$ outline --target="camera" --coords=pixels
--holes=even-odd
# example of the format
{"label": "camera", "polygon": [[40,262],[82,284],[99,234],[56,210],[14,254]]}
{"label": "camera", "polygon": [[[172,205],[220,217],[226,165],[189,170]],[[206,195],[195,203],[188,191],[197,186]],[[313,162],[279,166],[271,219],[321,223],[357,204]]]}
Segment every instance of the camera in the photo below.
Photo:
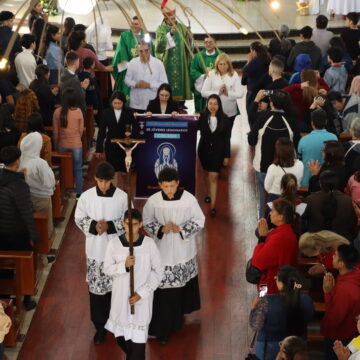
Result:
{"label": "camera", "polygon": [[273,90],[265,90],[264,92],[264,96],[267,97],[268,97],[273,94]]}

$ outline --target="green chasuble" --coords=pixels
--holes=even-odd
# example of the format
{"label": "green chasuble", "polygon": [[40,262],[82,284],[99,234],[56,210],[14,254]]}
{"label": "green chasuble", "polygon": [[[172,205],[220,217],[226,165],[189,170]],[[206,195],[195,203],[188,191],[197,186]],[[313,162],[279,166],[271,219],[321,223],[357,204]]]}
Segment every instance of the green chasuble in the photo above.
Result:
{"label": "green chasuble", "polygon": [[[173,98],[176,100],[188,100],[192,99],[191,85],[189,71],[191,56],[182,38],[178,32],[175,32],[172,37],[175,42],[176,46],[170,49],[166,50],[167,42],[166,36],[170,31],[171,27],[164,22],[156,29],[156,47],[155,51],[156,57],[163,61],[169,83],[172,88]],[[177,22],[176,24],[182,34],[184,39],[190,44],[187,28],[181,23]]]}
{"label": "green chasuble", "polygon": [[[213,55],[207,55],[205,48],[201,52],[196,54],[193,59],[190,66],[190,75],[191,79],[192,89],[194,93],[195,103],[195,112],[201,112],[204,110],[206,103],[206,99],[202,98],[201,93],[196,90],[194,85],[196,81],[199,77],[207,72],[211,71],[215,66],[215,62],[218,55],[219,55],[219,52],[216,48]],[[205,70],[203,62],[205,63],[206,68]],[[202,62],[201,56],[204,60]]]}
{"label": "green chasuble", "polygon": [[[126,95],[127,103],[129,105],[130,95],[130,88],[126,85],[124,81],[126,74],[127,69],[119,73],[117,67],[122,61],[130,62],[133,58],[138,56],[137,45],[138,41],[144,39],[144,33],[141,29],[140,35],[134,35],[131,30],[127,30],[122,33],[118,41],[117,47],[112,62],[113,70],[112,74],[115,80],[114,92],[116,90],[122,91]],[[150,43],[151,53],[153,56],[154,52],[154,48],[152,43]]]}

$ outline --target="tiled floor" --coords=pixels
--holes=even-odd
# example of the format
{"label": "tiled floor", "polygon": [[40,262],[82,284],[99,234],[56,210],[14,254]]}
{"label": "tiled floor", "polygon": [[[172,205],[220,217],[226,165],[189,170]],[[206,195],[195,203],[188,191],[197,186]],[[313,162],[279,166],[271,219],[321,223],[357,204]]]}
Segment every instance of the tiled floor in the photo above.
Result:
{"label": "tiled floor", "polygon": [[[316,15],[304,16],[300,16],[296,9],[296,0],[280,0],[281,8],[275,12],[269,9],[268,0],[263,0],[251,2],[240,2],[236,0],[238,10],[243,18],[241,19],[235,12],[231,14],[221,3],[233,7],[233,2],[229,0],[215,1],[210,1],[226,12],[242,25],[250,31],[278,29],[281,24],[286,23],[292,28],[300,28],[306,25],[314,25]],[[201,0],[184,0],[180,2],[186,7],[190,8],[192,12],[209,33],[226,33],[239,31],[235,26]],[[135,2],[139,9],[144,19],[145,24],[149,31],[154,31],[162,20],[162,15],[159,9],[154,6],[147,0],[136,0]],[[110,23],[113,28],[128,28],[128,24],[118,8],[112,1],[99,1],[99,5],[102,16],[108,18]],[[23,2],[23,0],[8,0],[0,4],[0,10],[5,9],[15,12]],[[93,14],[81,15],[76,15],[65,13],[65,16],[73,16],[78,23],[90,24],[93,20]],[[121,0],[116,0],[128,13],[131,17],[135,15],[134,11],[131,7],[129,1]],[[195,33],[204,33],[203,29],[190,15],[191,30]],[[336,19],[330,22],[329,26],[342,26],[344,22],[340,17],[336,17]],[[178,17],[188,26],[188,20],[182,10],[178,9]],[[53,21],[61,22],[61,16],[56,16]],[[326,7],[324,4],[321,8],[321,12],[325,13]],[[78,0],[82,4],[92,0]],[[24,13],[24,9],[19,12],[18,17]]]}

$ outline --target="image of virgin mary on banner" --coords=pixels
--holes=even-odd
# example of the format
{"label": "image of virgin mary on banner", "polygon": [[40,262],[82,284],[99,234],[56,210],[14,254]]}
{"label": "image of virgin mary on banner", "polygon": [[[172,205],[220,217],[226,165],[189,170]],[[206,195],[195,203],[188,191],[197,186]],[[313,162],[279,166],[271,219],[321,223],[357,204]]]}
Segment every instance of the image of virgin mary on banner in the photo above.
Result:
{"label": "image of virgin mary on banner", "polygon": [[159,174],[164,168],[172,168],[176,170],[178,170],[178,166],[175,158],[176,150],[175,146],[170,143],[167,142],[160,144],[157,149],[158,158],[155,163],[154,167],[154,171],[155,173],[157,179]]}
{"label": "image of virgin mary on banner", "polygon": [[195,195],[195,176],[196,156],[197,116],[181,115],[172,116],[170,115],[137,115],[136,120],[136,125],[134,131],[134,137],[146,140],[145,144],[138,148],[136,155],[137,170],[136,193],[136,198],[147,198],[159,190],[158,181],[159,172],[166,167],[174,168],[180,173],[180,186]]}

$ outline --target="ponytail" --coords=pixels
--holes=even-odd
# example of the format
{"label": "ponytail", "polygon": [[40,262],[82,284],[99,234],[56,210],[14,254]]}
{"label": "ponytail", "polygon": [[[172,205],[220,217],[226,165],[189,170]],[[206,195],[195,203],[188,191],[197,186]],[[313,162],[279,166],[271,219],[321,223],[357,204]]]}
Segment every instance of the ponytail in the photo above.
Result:
{"label": "ponytail", "polygon": [[281,267],[278,272],[277,279],[280,283],[281,281],[284,285],[284,289],[280,292],[284,297],[284,303],[286,311],[287,327],[287,333],[290,335],[294,335],[302,337],[306,334],[306,323],[304,317],[304,313],[302,308],[301,299],[302,280],[297,269],[294,267],[287,265]]}
{"label": "ponytail", "polygon": [[292,174],[291,173],[287,173],[282,177],[280,187],[281,187],[282,195],[283,198],[291,203],[295,208],[295,204],[298,198],[297,191],[298,190],[297,181],[296,177]]}

